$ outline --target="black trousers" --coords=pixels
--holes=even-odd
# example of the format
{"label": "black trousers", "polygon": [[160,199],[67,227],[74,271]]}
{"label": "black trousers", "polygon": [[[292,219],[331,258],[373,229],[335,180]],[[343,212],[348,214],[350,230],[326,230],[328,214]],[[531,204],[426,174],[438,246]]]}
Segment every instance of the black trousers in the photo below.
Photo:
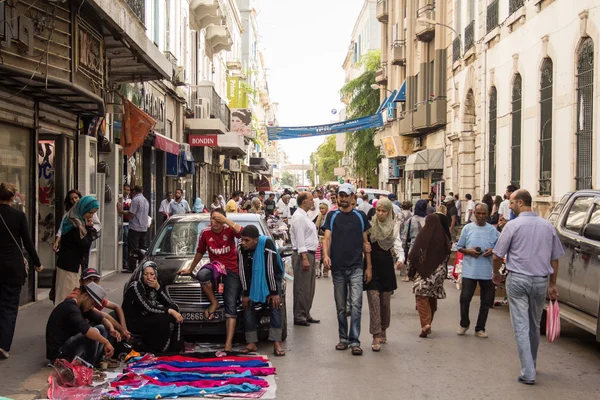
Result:
{"label": "black trousers", "polygon": [[10,351],[15,329],[18,312],[19,300],[22,286],[19,285],[0,283],[0,347],[6,351]]}
{"label": "black trousers", "polygon": [[147,242],[146,240],[147,236],[147,232],[143,232],[135,231],[129,228],[127,241],[128,243],[128,267],[132,272],[137,266],[137,261],[131,257],[133,251],[140,249],[147,249]]}
{"label": "black trousers", "polygon": [[485,328],[489,310],[493,305],[495,297],[495,286],[491,279],[489,280],[481,280],[465,278],[463,276],[462,281],[462,287],[460,297],[460,326],[466,328],[470,326],[469,311],[471,302],[478,283],[480,288],[480,307],[477,321],[475,331],[485,331]]}

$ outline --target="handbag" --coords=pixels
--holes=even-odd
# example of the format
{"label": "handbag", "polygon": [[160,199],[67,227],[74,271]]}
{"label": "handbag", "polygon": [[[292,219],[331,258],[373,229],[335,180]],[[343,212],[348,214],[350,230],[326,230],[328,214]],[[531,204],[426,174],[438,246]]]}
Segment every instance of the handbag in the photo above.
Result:
{"label": "handbag", "polygon": [[550,300],[547,310],[546,321],[546,335],[549,342],[551,343],[555,341],[559,338],[560,334],[560,314],[558,302],[555,300]]}
{"label": "handbag", "polygon": [[2,219],[2,221],[7,230],[11,236],[14,242],[17,246],[22,255],[24,263],[25,273],[26,277],[28,277],[29,273],[29,266],[28,261],[24,254],[21,246],[20,246],[10,230],[1,214],[0,215],[0,219]]}

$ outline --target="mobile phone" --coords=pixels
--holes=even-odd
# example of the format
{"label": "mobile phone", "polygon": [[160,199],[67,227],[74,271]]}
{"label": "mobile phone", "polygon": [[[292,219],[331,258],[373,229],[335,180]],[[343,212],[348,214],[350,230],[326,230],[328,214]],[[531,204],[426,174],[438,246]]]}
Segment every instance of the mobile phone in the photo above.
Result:
{"label": "mobile phone", "polygon": [[482,249],[480,247],[476,247],[475,249],[477,253],[482,253]]}

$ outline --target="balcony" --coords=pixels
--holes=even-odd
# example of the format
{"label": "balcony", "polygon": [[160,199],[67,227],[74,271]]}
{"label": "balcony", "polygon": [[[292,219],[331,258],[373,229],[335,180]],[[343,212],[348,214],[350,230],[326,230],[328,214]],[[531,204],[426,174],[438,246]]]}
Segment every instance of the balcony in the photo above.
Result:
{"label": "balcony", "polygon": [[517,10],[524,6],[524,0],[509,0],[509,15],[510,15],[514,14]]}
{"label": "balcony", "polygon": [[487,6],[486,27],[486,33],[489,33],[495,28],[499,25],[499,0],[495,0]]}
{"label": "balcony", "polygon": [[208,131],[224,134],[230,131],[231,114],[229,108],[216,92],[212,82],[206,82],[197,86],[190,86],[191,91],[188,103],[188,107],[191,111],[191,116],[186,120],[186,124],[192,134],[205,133]]}
{"label": "balcony", "polygon": [[417,109],[414,113],[413,122],[413,128],[421,133],[434,130],[441,126],[446,124],[446,98],[439,97],[432,100],[423,102],[417,104]]}
{"label": "balcony", "polygon": [[161,79],[171,79],[173,75],[173,65],[146,35],[145,18],[145,0],[88,0],[85,4],[90,6],[92,12],[96,15],[98,23],[102,27],[101,32],[104,39],[108,69],[108,83],[115,83],[140,82]]}
{"label": "balcony", "polygon": [[379,0],[377,1],[376,10],[376,17],[379,22],[383,23],[387,23],[388,21],[389,16],[388,11],[388,1],[386,0]]}
{"label": "balcony", "polygon": [[461,37],[459,36],[453,40],[452,47],[452,58],[453,64],[461,59]]}
{"label": "balcony", "polygon": [[466,54],[468,50],[470,50],[474,45],[474,36],[475,22],[474,20],[469,23],[465,29],[464,33],[465,37],[464,48],[464,53]]}
{"label": "balcony", "polygon": [[392,46],[392,65],[398,65],[403,66],[406,62],[406,40],[395,40]]}
{"label": "balcony", "polygon": [[375,80],[377,84],[383,85],[387,84],[388,79],[387,72],[387,62],[382,62],[380,67],[376,72]]}
{"label": "balcony", "polygon": [[222,22],[222,15],[219,14],[220,6],[218,0],[192,0],[190,6],[191,24],[194,29],[199,30],[206,29],[210,24],[220,25]]}
{"label": "balcony", "polygon": [[416,24],[415,33],[419,41],[427,42],[431,41],[435,35],[435,23],[425,22],[425,20],[431,21],[435,21],[435,0],[427,0],[427,4],[417,10],[417,20],[421,19],[424,22]]}
{"label": "balcony", "polygon": [[241,71],[242,67],[242,64],[240,60],[238,59],[234,59],[226,62],[226,66],[229,71]]}

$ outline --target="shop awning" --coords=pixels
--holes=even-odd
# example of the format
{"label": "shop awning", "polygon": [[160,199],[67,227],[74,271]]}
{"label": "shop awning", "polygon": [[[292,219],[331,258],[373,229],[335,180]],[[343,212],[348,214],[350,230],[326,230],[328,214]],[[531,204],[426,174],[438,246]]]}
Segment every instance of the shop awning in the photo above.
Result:
{"label": "shop awning", "polygon": [[376,113],[377,114],[379,114],[384,108],[388,100],[388,97],[386,97],[380,105]]}
{"label": "shop awning", "polygon": [[415,153],[408,156],[405,167],[405,171],[415,171],[434,170],[438,170],[443,169],[444,151],[443,149],[427,149]]}
{"label": "shop awning", "polygon": [[177,155],[179,154],[179,143],[158,133],[155,133],[155,148],[156,148],[165,152]]}
{"label": "shop awning", "polygon": [[124,98],[124,127],[122,139],[122,144],[124,148],[124,154],[131,157],[136,150],[143,145],[147,135],[154,127],[157,121],[130,101]]}
{"label": "shop awning", "polygon": [[396,102],[406,102],[406,80],[404,80],[393,101]]}

